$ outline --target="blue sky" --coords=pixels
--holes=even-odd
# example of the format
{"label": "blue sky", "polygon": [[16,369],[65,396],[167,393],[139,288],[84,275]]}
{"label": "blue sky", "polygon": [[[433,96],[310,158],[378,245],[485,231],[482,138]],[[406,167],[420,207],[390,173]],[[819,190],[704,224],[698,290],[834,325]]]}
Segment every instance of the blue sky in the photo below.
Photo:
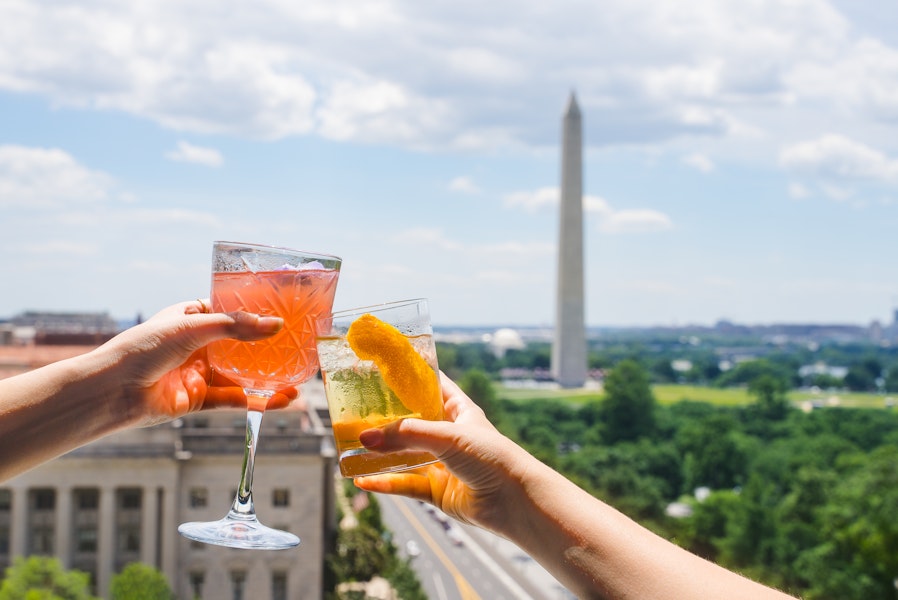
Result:
{"label": "blue sky", "polygon": [[157,1],[147,2],[0,0],[0,263],[0,317],[31,309],[107,311],[120,318],[151,314],[168,304],[208,294],[210,247],[215,239],[250,241],[336,254],[345,259],[335,305],[338,309],[410,297],[428,296],[437,325],[552,325],[561,115],[574,89],[584,118],[584,177],[588,324],[601,326],[781,322],[891,323],[898,296],[898,11],[895,0],[782,0],[665,2],[661,0],[440,2],[347,0]]}

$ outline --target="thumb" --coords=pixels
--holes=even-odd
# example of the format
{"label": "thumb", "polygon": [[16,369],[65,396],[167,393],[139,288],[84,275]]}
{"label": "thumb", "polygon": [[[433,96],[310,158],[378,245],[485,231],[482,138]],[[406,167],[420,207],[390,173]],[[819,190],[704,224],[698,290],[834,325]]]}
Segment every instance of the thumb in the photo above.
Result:
{"label": "thumb", "polygon": [[230,313],[190,314],[183,317],[186,321],[186,327],[190,334],[190,349],[195,350],[205,346],[210,343],[225,338],[230,338],[242,341],[256,341],[269,337],[282,329],[285,322],[280,317],[270,316],[262,316],[252,313],[239,311]]}

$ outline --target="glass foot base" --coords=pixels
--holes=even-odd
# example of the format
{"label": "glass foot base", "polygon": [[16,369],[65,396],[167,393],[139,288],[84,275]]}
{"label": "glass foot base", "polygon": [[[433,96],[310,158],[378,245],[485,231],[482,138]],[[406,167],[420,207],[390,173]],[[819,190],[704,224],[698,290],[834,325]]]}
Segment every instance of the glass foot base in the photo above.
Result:
{"label": "glass foot base", "polygon": [[235,548],[276,550],[292,548],[300,544],[300,539],[293,534],[265,526],[257,520],[235,520],[227,517],[218,521],[208,522],[190,522],[181,524],[178,529],[179,533],[189,539],[205,543]]}

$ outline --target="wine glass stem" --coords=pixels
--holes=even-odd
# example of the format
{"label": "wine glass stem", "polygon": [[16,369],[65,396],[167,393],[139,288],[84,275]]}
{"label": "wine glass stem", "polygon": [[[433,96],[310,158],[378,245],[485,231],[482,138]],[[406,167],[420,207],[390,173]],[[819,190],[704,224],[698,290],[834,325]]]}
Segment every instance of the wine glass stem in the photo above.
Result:
{"label": "wine glass stem", "polygon": [[247,409],[247,417],[246,434],[243,465],[240,482],[234,502],[231,509],[232,516],[243,519],[255,519],[255,515],[252,498],[252,487],[254,464],[256,451],[263,414],[260,410]]}

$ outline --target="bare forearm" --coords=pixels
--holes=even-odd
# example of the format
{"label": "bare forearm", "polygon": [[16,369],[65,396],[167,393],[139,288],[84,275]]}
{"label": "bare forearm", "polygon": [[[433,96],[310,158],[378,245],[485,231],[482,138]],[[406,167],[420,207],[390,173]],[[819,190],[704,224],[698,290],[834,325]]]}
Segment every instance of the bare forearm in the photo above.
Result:
{"label": "bare forearm", "polygon": [[116,404],[118,389],[117,379],[110,365],[105,365],[99,354],[91,354],[66,360],[11,378],[0,380],[0,458],[0,481],[10,478],[44,461],[58,456],[126,425],[128,418]]}
{"label": "bare forearm", "polygon": [[562,476],[540,463],[532,462],[518,488],[520,496],[509,504],[519,509],[508,511],[512,517],[505,523],[501,532],[543,565],[580,598],[648,599],[653,598],[710,599],[784,599],[788,596],[742,577],[694,555],[647,530],[616,510],[594,498]]}

